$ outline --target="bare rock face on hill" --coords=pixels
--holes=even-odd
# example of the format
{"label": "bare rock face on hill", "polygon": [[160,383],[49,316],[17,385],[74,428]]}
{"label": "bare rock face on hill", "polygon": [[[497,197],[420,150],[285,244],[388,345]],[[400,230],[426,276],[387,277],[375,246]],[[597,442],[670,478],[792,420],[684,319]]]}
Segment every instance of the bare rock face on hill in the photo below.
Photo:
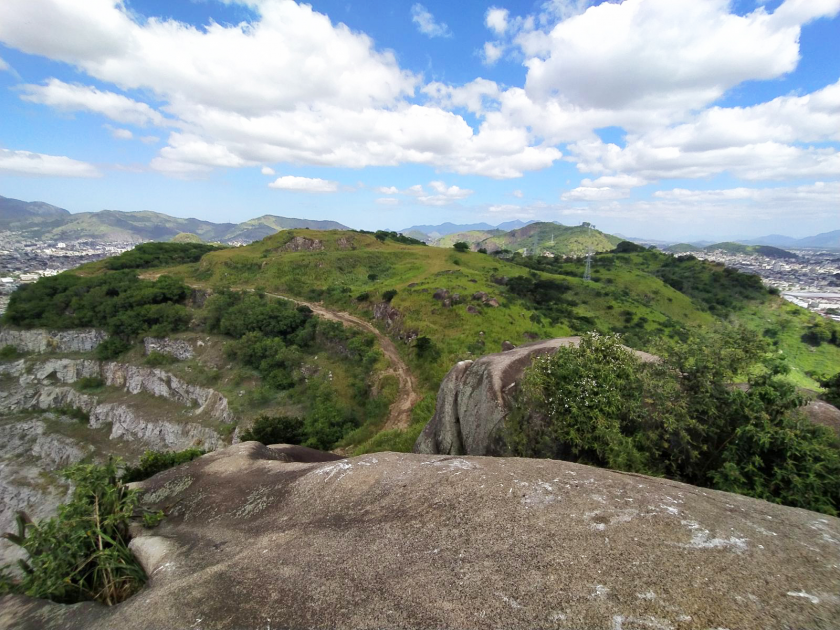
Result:
{"label": "bare rock face on hill", "polygon": [[[502,345],[503,352],[484,356],[477,360],[459,362],[445,377],[439,389],[435,414],[416,441],[414,452],[428,454],[471,455],[501,455],[503,449],[497,434],[506,416],[508,402],[524,372],[537,356],[556,352],[559,347],[579,344],[579,336],[547,340],[515,347],[509,341]],[[643,352],[634,351],[643,361],[654,361],[658,358]]]}
{"label": "bare rock face on hill", "polygon": [[111,630],[315,628],[359,629],[394,628],[651,630],[794,628],[837,628],[840,622],[840,519],[656,478],[614,472],[558,461],[379,453],[340,461],[317,461],[331,456],[291,447],[265,447],[251,441],[218,451],[142,482],[146,503],[169,514],[159,527],[133,539],[131,546],[151,577],[145,589],[112,609],[93,604],[64,606],[17,596],[0,599],[0,628]]}

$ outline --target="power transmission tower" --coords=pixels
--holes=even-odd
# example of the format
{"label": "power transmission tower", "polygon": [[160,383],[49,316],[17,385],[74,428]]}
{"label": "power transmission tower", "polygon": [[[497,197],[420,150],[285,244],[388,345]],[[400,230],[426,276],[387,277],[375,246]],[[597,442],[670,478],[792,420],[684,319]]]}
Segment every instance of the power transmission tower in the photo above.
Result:
{"label": "power transmission tower", "polygon": [[[588,245],[585,270],[583,278],[584,281],[591,281],[591,268],[592,250],[591,245]],[[588,225],[589,230],[588,230],[590,237],[593,226],[592,223]]]}

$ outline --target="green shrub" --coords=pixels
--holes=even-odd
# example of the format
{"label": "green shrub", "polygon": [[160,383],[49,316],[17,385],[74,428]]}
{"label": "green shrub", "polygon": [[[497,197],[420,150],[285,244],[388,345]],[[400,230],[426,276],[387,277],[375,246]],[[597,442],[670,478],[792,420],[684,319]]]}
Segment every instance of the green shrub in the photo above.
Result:
{"label": "green shrub", "polygon": [[190,448],[180,451],[172,452],[146,451],[141,457],[137,466],[126,467],[121,480],[125,483],[140,481],[144,480],[158,473],[168,469],[191,461],[205,454],[206,451],[196,448]]}
{"label": "green shrub", "polygon": [[95,351],[95,356],[101,360],[108,360],[116,358],[131,348],[131,344],[124,340],[118,337],[110,337],[98,345]]}
{"label": "green shrub", "polygon": [[470,247],[469,243],[460,241],[453,244],[453,249],[458,252],[465,252],[469,251]]}
{"label": "green shrub", "polygon": [[391,289],[384,292],[383,291],[382,298],[383,300],[390,303],[397,294],[397,290],[393,289]]}
{"label": "green shrub", "polygon": [[[538,357],[522,377],[518,403],[506,421],[503,439],[512,454],[533,457],[550,457],[628,471],[667,476],[696,485],[724,490],[835,515],[840,509],[840,444],[830,431],[807,422],[799,410],[805,401],[783,377],[786,367],[765,353],[767,345],[756,333],[722,325],[676,346],[660,347],[661,363],[644,363],[621,346],[616,336],[584,335],[579,346],[560,348],[556,354]],[[742,375],[749,375],[747,388],[736,388],[730,384]]]}
{"label": "green shrub", "polygon": [[821,397],[822,399],[836,407],[840,407],[840,372],[831,377],[820,381],[820,384],[825,390]]}
{"label": "green shrub", "polygon": [[368,292],[364,292],[356,296],[356,301],[360,302],[364,302],[369,301],[370,297],[369,293]]}
{"label": "green shrub", "polygon": [[240,435],[241,441],[256,441],[266,445],[277,444],[300,444],[303,440],[302,419],[283,415],[277,416],[260,415],[254,422],[252,426]]}
{"label": "green shrub", "polygon": [[154,367],[161,367],[173,364],[178,360],[173,356],[156,351],[152,351],[145,357],[144,362],[147,366]]}
{"label": "green shrub", "polygon": [[18,358],[20,355],[16,347],[12,345],[7,345],[0,348],[0,360],[12,360]]}
{"label": "green shrub", "polygon": [[104,381],[98,377],[84,377],[77,380],[75,384],[79,390],[87,392],[101,390],[105,385]]}
{"label": "green shrub", "polygon": [[117,477],[118,462],[112,461],[103,466],[80,464],[67,469],[63,474],[75,487],[71,501],[59,508],[58,517],[34,523],[23,512],[17,516],[17,532],[3,535],[6,539],[23,548],[29,557],[19,562],[22,573],[20,578],[12,577],[9,565],[0,569],[0,594],[13,593],[65,603],[93,600],[108,605],[119,603],[137,591],[146,582],[146,575],[128,547],[130,519],[138,512],[138,492],[130,490]]}
{"label": "green shrub", "polygon": [[140,244],[132,249],[105,261],[105,267],[110,270],[139,269],[169,266],[198,262],[204,254],[220,248],[216,246],[202,243],[153,242]]}

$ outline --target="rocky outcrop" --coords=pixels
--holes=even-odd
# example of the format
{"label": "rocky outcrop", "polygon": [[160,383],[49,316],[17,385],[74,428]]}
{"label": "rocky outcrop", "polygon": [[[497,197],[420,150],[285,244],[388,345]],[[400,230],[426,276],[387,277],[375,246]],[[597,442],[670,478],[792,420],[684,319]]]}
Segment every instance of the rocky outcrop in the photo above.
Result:
{"label": "rocky outcrop", "polygon": [[181,360],[187,360],[191,359],[195,356],[195,352],[192,346],[188,341],[177,339],[147,337],[143,339],[145,355],[148,355],[153,352],[157,352]]}
{"label": "rocky outcrop", "polygon": [[94,408],[90,414],[89,426],[95,429],[107,424],[111,424],[110,440],[120,439],[128,441],[140,441],[146,449],[162,451],[169,450],[181,450],[192,447],[198,447],[204,450],[214,450],[222,446],[223,442],[216,431],[195,423],[185,423],[145,417],[141,411],[124,404],[116,403],[104,403]]}
{"label": "rocky outcrop", "polygon": [[45,630],[64,628],[147,630],[199,627],[214,630],[271,628],[404,628],[622,630],[685,630],[783,628],[836,628],[840,623],[840,519],[657,478],[613,472],[560,461],[436,456],[382,453],[339,461],[306,463],[294,455],[250,442],[218,451],[141,483],[147,505],[168,512],[162,525],[135,538],[130,545],[151,578],[142,592],[118,606],[81,605],[65,606],[19,596],[0,599],[0,629]]}
{"label": "rocky outcrop", "polygon": [[108,337],[107,333],[97,329],[57,330],[36,329],[26,330],[20,330],[0,329],[0,347],[10,345],[16,348],[19,352],[42,353],[54,352],[58,353],[77,352],[91,352]]}
{"label": "rocky outcrop", "polygon": [[[415,453],[463,455],[496,455],[504,453],[498,435],[506,416],[510,398],[526,367],[530,365],[536,356],[556,352],[559,347],[579,344],[579,337],[570,337],[547,340],[511,348],[512,344],[508,343],[507,350],[497,354],[487,355],[475,361],[464,361],[457,364],[445,377],[439,389],[435,414],[418,438],[414,448]],[[644,361],[656,360],[654,356],[641,352],[635,352]]]}
{"label": "rocky outcrop", "polygon": [[[44,361],[30,362],[23,360],[0,364],[0,375],[17,377],[22,386],[45,385],[56,381],[69,384],[85,377],[100,377],[106,385],[121,388],[133,394],[146,393],[194,408],[194,415],[206,414],[212,419],[226,423],[234,421],[234,417],[224,396],[212,389],[190,384],[170,373],[159,369],[112,362],[101,362],[89,359],[49,359]],[[0,396],[0,412],[9,411]]]}
{"label": "rocky outcrop", "polygon": [[813,423],[825,426],[831,429],[840,437],[840,409],[822,400],[811,400],[803,409],[804,413]]}
{"label": "rocky outcrop", "polygon": [[318,239],[313,239],[300,236],[296,236],[287,243],[281,248],[285,251],[293,252],[308,251],[320,251],[324,249],[324,246],[322,241]]}

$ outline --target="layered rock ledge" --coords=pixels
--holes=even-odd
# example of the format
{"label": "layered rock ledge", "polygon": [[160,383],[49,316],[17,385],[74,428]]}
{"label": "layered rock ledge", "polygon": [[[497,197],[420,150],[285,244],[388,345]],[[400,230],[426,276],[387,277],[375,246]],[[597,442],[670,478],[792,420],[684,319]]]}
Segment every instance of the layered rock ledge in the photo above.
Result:
{"label": "layered rock ledge", "polygon": [[151,578],[145,589],[113,609],[91,604],[64,606],[15,596],[0,600],[0,628],[31,630],[66,628],[145,630],[200,627],[204,630],[284,628],[502,628],[507,629],[668,630],[788,628],[834,629],[840,625],[840,519],[661,479],[619,473],[558,461],[379,453],[341,461],[318,462],[318,454],[287,447],[264,447],[252,441],[218,451],[143,482],[146,503],[169,514],[159,527],[131,541]]}
{"label": "layered rock ledge", "polygon": [[39,329],[23,330],[0,329],[0,348],[9,345],[14,347],[20,352],[42,353],[53,352],[61,353],[76,352],[89,352],[95,350],[108,336],[105,331],[94,329],[56,330]]}

